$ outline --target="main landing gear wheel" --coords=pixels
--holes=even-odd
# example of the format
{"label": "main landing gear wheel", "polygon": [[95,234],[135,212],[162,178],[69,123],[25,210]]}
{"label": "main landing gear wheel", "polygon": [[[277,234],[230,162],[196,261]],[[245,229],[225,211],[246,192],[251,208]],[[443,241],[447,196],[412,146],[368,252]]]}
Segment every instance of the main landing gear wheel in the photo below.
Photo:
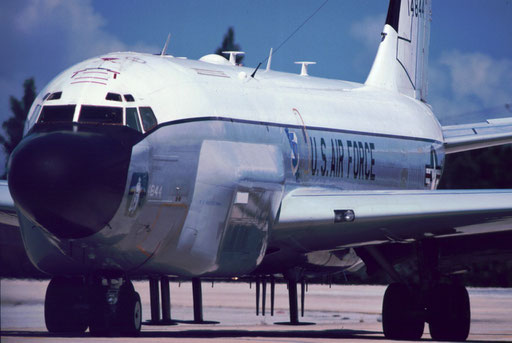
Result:
{"label": "main landing gear wheel", "polygon": [[432,339],[444,341],[465,341],[469,333],[471,317],[470,312],[470,305],[468,293],[465,287],[461,285],[445,284],[438,284],[432,291],[430,303],[428,308],[429,318],[429,328]]}
{"label": "main landing gear wheel", "polygon": [[383,302],[382,317],[383,328],[384,334],[387,339],[404,340],[419,340],[423,334],[424,326],[424,320],[422,310],[410,289],[405,284],[399,283],[393,283],[388,286],[385,293]]}
{"label": "main landing gear wheel", "polygon": [[75,278],[54,277],[50,282],[46,291],[44,313],[45,311],[45,323],[49,332],[56,333],[82,333],[88,328],[88,316],[86,298],[86,294],[83,279],[79,277]]}

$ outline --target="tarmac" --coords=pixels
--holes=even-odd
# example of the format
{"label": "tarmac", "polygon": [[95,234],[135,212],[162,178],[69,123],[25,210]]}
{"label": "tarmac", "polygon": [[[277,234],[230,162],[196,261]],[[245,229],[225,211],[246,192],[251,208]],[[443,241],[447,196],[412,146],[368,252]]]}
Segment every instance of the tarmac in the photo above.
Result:
{"label": "tarmac", "polygon": [[[381,307],[385,286],[308,285],[304,315],[299,321],[316,324],[292,326],[274,324],[288,321],[288,305],[286,284],[276,284],[275,315],[270,317],[270,298],[268,289],[265,315],[256,316],[255,303],[255,285],[244,283],[203,283],[204,320],[220,322],[216,324],[189,324],[193,317],[191,283],[171,283],[171,318],[176,321],[173,325],[150,326],[144,324],[139,338],[125,338],[91,337],[88,332],[77,336],[48,334],[44,322],[44,297],[48,281],[18,280],[0,279],[0,286],[0,341],[5,342],[160,342],[330,342],[338,341],[377,342],[385,341],[381,325]],[[512,342],[512,289],[492,288],[469,288],[472,316],[472,325],[468,342]],[[141,295],[144,320],[150,320],[149,287],[148,282],[134,282],[135,288]],[[427,324],[422,340],[430,340]]]}

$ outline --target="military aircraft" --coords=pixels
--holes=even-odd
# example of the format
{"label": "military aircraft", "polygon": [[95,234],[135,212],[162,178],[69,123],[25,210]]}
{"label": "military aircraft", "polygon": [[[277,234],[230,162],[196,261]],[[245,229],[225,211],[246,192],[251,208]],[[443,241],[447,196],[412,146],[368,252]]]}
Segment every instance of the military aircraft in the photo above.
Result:
{"label": "military aircraft", "polygon": [[[426,101],[426,72],[431,12],[431,0],[391,0],[376,59],[364,84],[310,77],[304,61],[299,75],[273,71],[269,62],[265,71],[236,65],[233,51],[229,58],[209,54],[197,60],[128,52],[113,53],[83,61],[58,75],[36,98],[24,127],[24,138],[12,154],[8,168],[8,184],[2,184],[2,212],[15,211],[26,250],[33,265],[52,276],[45,297],[45,320],[48,331],[78,333],[89,329],[93,335],[136,335],[141,329],[141,303],[129,278],[151,277],[152,303],[158,311],[158,279],[168,288],[168,275],[193,279],[196,320],[202,320],[200,279],[253,278],[266,280],[281,274],[289,284],[291,324],[297,324],[297,283],[312,273],[350,272],[362,266],[384,269],[394,281],[385,292],[382,314],[384,335],[393,339],[420,339],[427,322],[433,339],[466,340],[471,325],[468,291],[449,276],[459,269],[440,270],[439,251],[443,242],[478,239],[482,233],[510,231],[512,219],[512,190],[436,190],[447,154],[512,142],[512,118],[458,126],[441,126]],[[397,252],[414,251],[405,257],[418,267],[414,278],[400,273],[395,267]]]}

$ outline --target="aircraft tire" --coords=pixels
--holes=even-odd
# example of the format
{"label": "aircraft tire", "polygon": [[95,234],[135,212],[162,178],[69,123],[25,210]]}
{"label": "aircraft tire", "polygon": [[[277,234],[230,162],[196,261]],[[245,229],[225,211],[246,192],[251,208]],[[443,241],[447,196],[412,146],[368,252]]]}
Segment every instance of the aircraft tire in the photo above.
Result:
{"label": "aircraft tire", "polygon": [[465,287],[461,285],[445,284],[439,284],[433,291],[432,298],[428,309],[429,313],[429,328],[432,339],[443,341],[465,341],[469,334],[470,324],[471,320],[469,296]]}
{"label": "aircraft tire", "polygon": [[384,334],[387,339],[402,340],[418,340],[422,337],[424,328],[424,321],[420,313],[420,309],[415,300],[414,295],[408,287],[402,283],[393,283],[388,286],[385,293],[383,301],[382,318],[383,328]]}
{"label": "aircraft tire", "polygon": [[138,336],[140,332],[142,323],[142,309],[140,297],[138,293],[133,290],[129,291],[126,291],[121,294],[120,302],[121,301],[118,313],[118,324],[119,330],[122,336]]}
{"label": "aircraft tire", "polygon": [[56,333],[82,333],[88,328],[88,317],[85,294],[85,287],[82,279],[78,277],[73,278],[59,277],[54,277],[50,282],[46,291],[44,311],[45,313],[45,323],[49,332]]}

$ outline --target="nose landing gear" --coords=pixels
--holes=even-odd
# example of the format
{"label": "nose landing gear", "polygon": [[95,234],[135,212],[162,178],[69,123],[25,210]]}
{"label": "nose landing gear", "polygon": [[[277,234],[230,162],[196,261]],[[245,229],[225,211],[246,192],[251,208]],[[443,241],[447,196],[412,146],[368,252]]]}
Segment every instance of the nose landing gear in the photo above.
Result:
{"label": "nose landing gear", "polygon": [[54,277],[48,286],[45,303],[45,320],[48,331],[56,333],[83,333],[88,327],[93,336],[135,336],[139,334],[142,321],[142,308],[139,294],[135,291],[131,282],[121,278],[115,279],[95,278],[87,284],[82,277],[72,278]]}
{"label": "nose landing gear", "polygon": [[136,336],[140,332],[142,320],[142,311],[140,298],[139,294],[135,291],[131,282],[121,279],[102,279],[102,283],[93,288],[93,293],[91,296],[91,302],[90,321],[89,325],[90,331],[93,336],[108,336],[112,335],[131,336]]}

